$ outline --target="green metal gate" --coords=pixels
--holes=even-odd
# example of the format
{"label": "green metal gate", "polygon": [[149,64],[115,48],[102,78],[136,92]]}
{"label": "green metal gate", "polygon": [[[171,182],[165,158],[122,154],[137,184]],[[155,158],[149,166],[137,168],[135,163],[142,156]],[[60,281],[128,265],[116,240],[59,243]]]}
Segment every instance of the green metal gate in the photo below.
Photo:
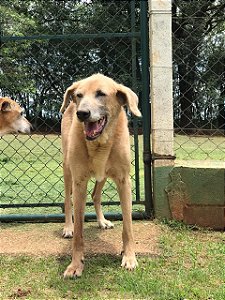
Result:
{"label": "green metal gate", "polygon": [[[106,1],[102,0],[56,1],[17,1],[2,0],[0,8],[1,26],[1,85],[0,89],[1,95],[10,97],[17,100],[25,109],[28,118],[34,126],[35,132],[29,136],[21,135],[7,135],[0,138],[0,208],[1,212],[0,221],[4,222],[19,221],[54,221],[63,219],[63,202],[64,194],[62,172],[62,164],[59,109],[65,89],[74,81],[90,75],[95,72],[101,72],[130,87],[140,96],[140,107],[143,117],[139,119],[128,116],[132,143],[132,168],[133,218],[151,217],[153,213],[151,182],[150,125],[149,80],[148,12],[147,1]],[[109,180],[106,184],[103,191],[103,198],[104,212],[108,218],[121,218],[118,196],[114,184]],[[87,209],[86,218],[94,218],[92,202],[90,196],[94,182],[90,182],[88,192]]]}

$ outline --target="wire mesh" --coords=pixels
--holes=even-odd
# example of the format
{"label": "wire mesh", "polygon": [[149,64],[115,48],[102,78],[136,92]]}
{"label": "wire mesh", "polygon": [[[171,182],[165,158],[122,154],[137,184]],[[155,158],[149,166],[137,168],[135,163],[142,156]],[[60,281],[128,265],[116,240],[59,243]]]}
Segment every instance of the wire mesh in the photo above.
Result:
{"label": "wire mesh", "polygon": [[225,160],[225,142],[224,138],[225,128],[225,58],[224,11],[225,5],[223,0],[213,1],[183,1],[177,0],[173,2],[172,9],[173,53],[174,87],[174,114],[175,138],[175,148],[177,159],[218,160]]}
{"label": "wire mesh", "polygon": [[[0,92],[2,96],[8,96],[14,99],[24,107],[27,117],[34,127],[34,132],[30,136],[18,135],[7,135],[0,138],[1,149],[0,158],[1,167],[0,180],[1,191],[0,196],[0,207],[4,208],[3,213],[17,213],[21,214],[58,212],[62,206],[64,195],[62,172],[62,161],[60,127],[61,116],[59,112],[64,92],[69,85],[73,82],[97,72],[101,72],[130,87],[139,94],[142,86],[141,67],[140,1],[118,1],[88,0],[70,1],[36,0],[32,1],[10,0],[2,0],[0,7],[1,35],[1,70],[0,74],[1,84]],[[136,143],[139,139],[139,148],[138,162],[140,169],[141,179],[137,181],[134,152],[134,122],[129,115],[130,122],[132,150],[132,170],[131,174],[133,198],[133,204],[143,204],[144,194],[142,152],[142,136],[136,134]],[[112,182],[108,180],[103,191],[103,203],[110,206],[114,204],[118,207],[118,198],[116,188]],[[88,187],[88,205],[93,185],[91,181]],[[140,133],[142,120],[136,124],[140,127],[135,131]],[[135,66],[135,78],[133,74],[133,66]],[[137,197],[137,187],[140,191]]]}

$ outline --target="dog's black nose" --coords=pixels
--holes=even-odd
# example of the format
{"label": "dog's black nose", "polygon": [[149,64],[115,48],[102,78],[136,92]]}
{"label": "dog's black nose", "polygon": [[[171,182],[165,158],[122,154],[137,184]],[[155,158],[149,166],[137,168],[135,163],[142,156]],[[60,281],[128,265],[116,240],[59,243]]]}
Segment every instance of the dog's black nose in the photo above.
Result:
{"label": "dog's black nose", "polygon": [[77,117],[78,117],[80,121],[84,121],[88,119],[90,116],[90,111],[88,110],[78,110],[77,113]]}

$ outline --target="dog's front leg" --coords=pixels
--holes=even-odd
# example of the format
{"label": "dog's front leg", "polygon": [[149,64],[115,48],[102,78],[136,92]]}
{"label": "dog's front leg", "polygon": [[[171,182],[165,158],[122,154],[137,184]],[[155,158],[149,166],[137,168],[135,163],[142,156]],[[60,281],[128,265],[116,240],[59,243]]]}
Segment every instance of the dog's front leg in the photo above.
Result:
{"label": "dog's front leg", "polygon": [[87,183],[86,179],[79,180],[77,177],[73,184],[73,192],[74,214],[74,233],[73,240],[72,261],[70,265],[69,265],[64,273],[64,277],[74,277],[72,278],[80,277],[84,268],[84,249],[83,232],[84,214],[86,199]]}
{"label": "dog's front leg", "polygon": [[134,242],[132,224],[132,204],[131,185],[129,176],[127,176],[116,180],[116,182],[117,186],[121,204],[123,219],[123,231],[122,235],[123,241],[123,257],[121,266],[129,270],[132,270],[137,267],[138,264],[136,258],[134,248]]}
{"label": "dog's front leg", "polygon": [[66,238],[72,238],[74,229],[72,215],[72,203],[71,199],[72,189],[72,178],[70,169],[66,162],[64,162],[63,165],[64,182],[65,196],[64,204],[65,214],[65,223],[63,231],[63,237]]}
{"label": "dog's front leg", "polygon": [[113,228],[114,226],[112,222],[106,219],[105,219],[104,215],[102,211],[101,204],[101,195],[103,187],[106,181],[106,178],[105,178],[100,182],[96,181],[94,189],[92,193],[92,198],[94,202],[95,212],[96,210],[97,220],[98,224],[101,229],[106,229]]}

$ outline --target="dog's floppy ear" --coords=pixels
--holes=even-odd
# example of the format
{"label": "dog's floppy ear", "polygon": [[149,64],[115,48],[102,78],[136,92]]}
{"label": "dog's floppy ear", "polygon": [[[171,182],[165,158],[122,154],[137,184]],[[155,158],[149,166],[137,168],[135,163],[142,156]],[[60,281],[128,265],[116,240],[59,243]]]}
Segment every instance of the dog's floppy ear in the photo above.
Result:
{"label": "dog's floppy ear", "polygon": [[0,111],[4,112],[9,111],[11,111],[12,108],[10,102],[6,100],[3,100],[0,104]]}
{"label": "dog's floppy ear", "polygon": [[70,96],[72,99],[74,103],[75,101],[75,96],[73,95],[78,83],[77,82],[73,83],[70,87],[68,87],[64,95],[63,103],[61,107],[60,112],[63,113],[65,111],[68,104],[70,100]]}
{"label": "dog's floppy ear", "polygon": [[127,105],[131,112],[136,116],[141,117],[141,113],[138,108],[138,96],[129,88],[121,84],[118,84],[117,92],[116,95],[119,100],[119,101],[121,104],[122,105]]}

